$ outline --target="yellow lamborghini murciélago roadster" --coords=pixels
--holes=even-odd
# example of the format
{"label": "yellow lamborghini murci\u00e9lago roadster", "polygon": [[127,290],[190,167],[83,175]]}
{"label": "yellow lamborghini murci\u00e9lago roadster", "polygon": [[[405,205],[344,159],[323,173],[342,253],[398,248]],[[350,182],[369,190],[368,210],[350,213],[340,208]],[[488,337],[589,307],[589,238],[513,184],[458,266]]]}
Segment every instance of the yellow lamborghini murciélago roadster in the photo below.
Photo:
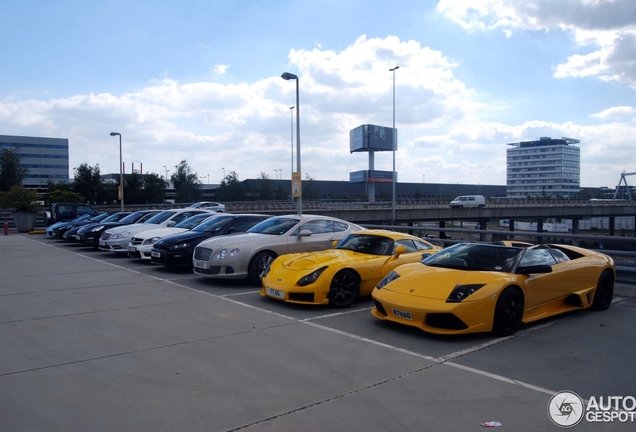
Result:
{"label": "yellow lamborghini murci\u00e9lago roadster", "polygon": [[380,282],[372,294],[375,306],[370,313],[377,318],[416,327],[431,333],[444,334],[457,334],[492,331],[500,335],[511,335],[519,329],[520,325],[573,310],[591,308],[597,310],[606,310],[612,302],[615,277],[615,266],[612,258],[597,252],[573,246],[554,244],[545,244],[525,247],[513,246],[509,242],[505,244],[464,243],[454,245],[418,263],[398,267]]}

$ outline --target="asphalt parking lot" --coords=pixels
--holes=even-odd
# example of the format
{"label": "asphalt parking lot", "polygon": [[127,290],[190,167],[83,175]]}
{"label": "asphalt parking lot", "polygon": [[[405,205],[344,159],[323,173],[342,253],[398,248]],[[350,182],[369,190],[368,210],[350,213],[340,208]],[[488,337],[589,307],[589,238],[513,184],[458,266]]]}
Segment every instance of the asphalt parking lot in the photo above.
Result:
{"label": "asphalt parking lot", "polygon": [[[636,319],[636,286],[617,284],[613,306],[605,312],[580,311],[525,327],[511,338],[497,338],[489,334],[446,338],[376,320],[370,315],[371,301],[366,299],[347,310],[289,305],[259,296],[258,290],[241,282],[216,282],[187,272],[170,270],[144,262],[32,235],[13,234],[0,238],[0,431],[200,430],[205,431],[313,431],[340,430],[467,431],[484,429],[481,422],[496,421],[507,431],[561,430],[548,417],[548,405],[555,392],[571,390],[586,400],[602,397],[636,397]],[[634,430],[634,421],[599,423],[584,419],[574,430]]]}

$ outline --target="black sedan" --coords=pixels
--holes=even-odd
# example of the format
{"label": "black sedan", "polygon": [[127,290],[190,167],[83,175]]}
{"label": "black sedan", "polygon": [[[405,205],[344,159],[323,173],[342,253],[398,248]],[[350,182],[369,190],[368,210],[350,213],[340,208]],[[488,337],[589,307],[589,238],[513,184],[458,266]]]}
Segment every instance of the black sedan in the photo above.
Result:
{"label": "black sedan", "polygon": [[160,210],[144,210],[132,213],[120,220],[116,222],[98,223],[84,226],[79,229],[76,235],[77,242],[81,245],[93,246],[96,250],[99,246],[99,240],[103,232],[108,229],[119,226],[140,223],[144,222],[156,214],[160,212]]}
{"label": "black sedan", "polygon": [[118,212],[112,214],[105,218],[97,222],[88,220],[90,222],[83,224],[85,223],[75,224],[63,234],[63,238],[65,242],[76,243],[77,241],[77,234],[80,229],[86,226],[92,226],[96,223],[102,223],[117,222],[131,214],[130,212]]}
{"label": "black sedan", "polygon": [[186,232],[169,236],[162,239],[154,243],[151,253],[151,262],[155,264],[161,264],[168,267],[192,267],[192,257],[195,247],[201,242],[209,238],[217,236],[235,233],[244,232],[260,222],[271,217],[270,215],[250,214],[223,214],[209,220]]}
{"label": "black sedan", "polygon": [[91,224],[102,220],[110,216],[112,213],[103,212],[92,215],[90,218],[75,222],[70,221],[59,226],[53,229],[53,237],[56,239],[63,239],[64,234],[69,230],[75,227],[75,226]]}

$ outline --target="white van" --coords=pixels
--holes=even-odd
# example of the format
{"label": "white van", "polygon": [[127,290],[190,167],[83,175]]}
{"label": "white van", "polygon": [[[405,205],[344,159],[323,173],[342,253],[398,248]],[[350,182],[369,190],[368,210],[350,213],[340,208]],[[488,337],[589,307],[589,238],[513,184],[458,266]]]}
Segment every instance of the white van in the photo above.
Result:
{"label": "white van", "polygon": [[467,195],[465,196],[459,196],[454,199],[450,204],[450,208],[474,208],[476,207],[481,208],[485,206],[485,197],[481,195]]}

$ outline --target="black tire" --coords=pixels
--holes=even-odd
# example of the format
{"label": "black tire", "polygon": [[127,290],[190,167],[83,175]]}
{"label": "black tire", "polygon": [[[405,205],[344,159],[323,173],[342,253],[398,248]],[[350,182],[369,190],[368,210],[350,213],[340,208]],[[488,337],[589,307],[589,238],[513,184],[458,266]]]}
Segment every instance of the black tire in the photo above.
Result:
{"label": "black tire", "polygon": [[519,329],[523,317],[524,305],[524,301],[522,293],[518,289],[512,288],[506,288],[500,295],[497,301],[494,313],[493,330],[494,333],[501,336],[509,336],[515,333]]}
{"label": "black tire", "polygon": [[611,271],[605,270],[600,276],[594,296],[592,307],[593,310],[602,311],[608,309],[612,302],[614,289],[614,277]]}
{"label": "black tire", "polygon": [[248,267],[248,282],[252,285],[260,287],[261,285],[261,274],[272,261],[276,258],[276,254],[270,251],[262,251],[257,254],[251,261]]}
{"label": "black tire", "polygon": [[332,307],[339,308],[343,308],[350,307],[355,302],[359,295],[359,281],[356,275],[351,270],[341,270],[332,279],[328,295],[329,303]]}

